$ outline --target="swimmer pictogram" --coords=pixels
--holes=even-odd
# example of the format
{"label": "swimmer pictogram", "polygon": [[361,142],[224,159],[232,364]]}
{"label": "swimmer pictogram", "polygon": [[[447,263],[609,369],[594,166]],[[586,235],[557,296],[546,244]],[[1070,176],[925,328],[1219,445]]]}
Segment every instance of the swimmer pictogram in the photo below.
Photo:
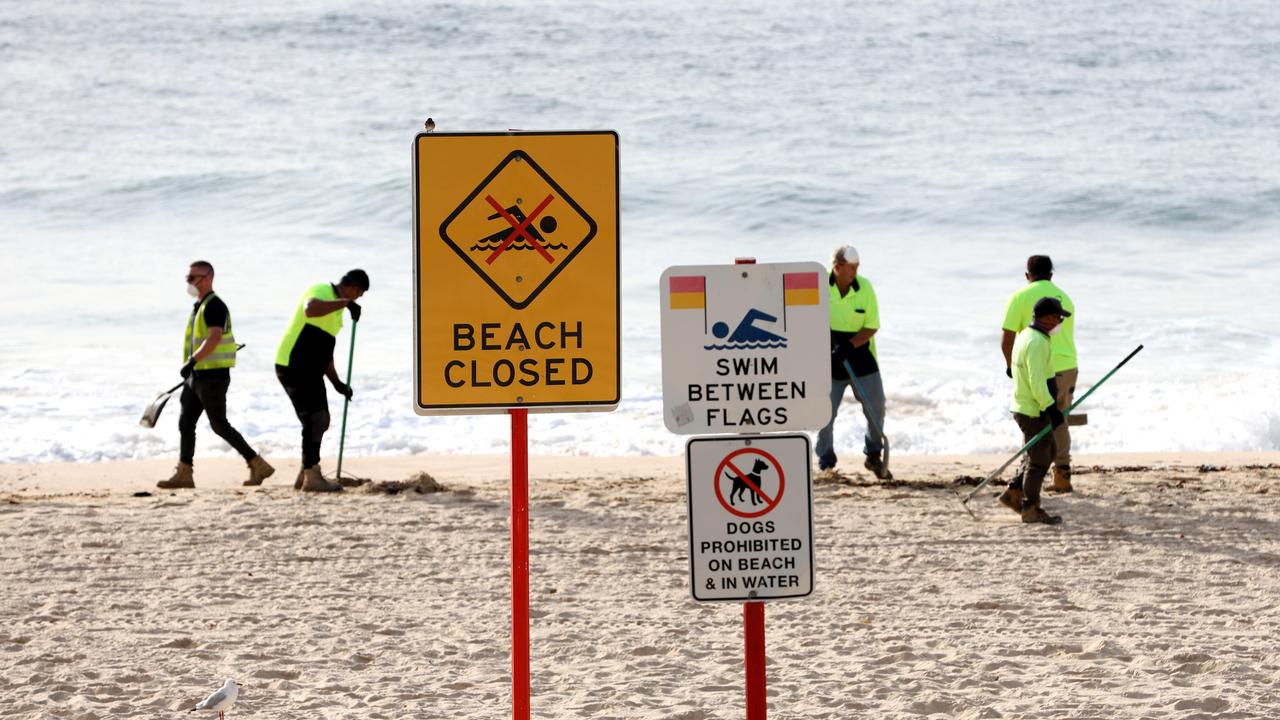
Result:
{"label": "swimmer pictogram", "polygon": [[712,343],[703,346],[705,350],[719,351],[726,350],[754,350],[764,348],[787,348],[787,339],[783,336],[759,326],[756,322],[777,323],[779,317],[751,307],[730,334],[729,324],[722,321],[715,322],[711,328],[711,334],[724,341],[722,344]]}
{"label": "swimmer pictogram", "polygon": [[475,188],[440,225],[440,237],[496,292],[513,308],[521,309],[529,305],[582,250],[596,234],[596,222],[525,150],[515,150],[506,156]]}

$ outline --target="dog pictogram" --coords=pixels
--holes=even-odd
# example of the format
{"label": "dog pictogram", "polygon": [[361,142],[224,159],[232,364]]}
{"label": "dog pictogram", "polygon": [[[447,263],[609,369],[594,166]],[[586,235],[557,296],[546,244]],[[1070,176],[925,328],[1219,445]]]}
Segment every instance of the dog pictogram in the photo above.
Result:
{"label": "dog pictogram", "polygon": [[[782,499],[785,489],[785,475],[777,459],[767,452],[753,447],[746,447],[730,452],[717,466],[713,480],[717,499],[727,512],[742,518],[760,517],[774,509]],[[743,471],[743,467],[751,467],[751,472]]]}

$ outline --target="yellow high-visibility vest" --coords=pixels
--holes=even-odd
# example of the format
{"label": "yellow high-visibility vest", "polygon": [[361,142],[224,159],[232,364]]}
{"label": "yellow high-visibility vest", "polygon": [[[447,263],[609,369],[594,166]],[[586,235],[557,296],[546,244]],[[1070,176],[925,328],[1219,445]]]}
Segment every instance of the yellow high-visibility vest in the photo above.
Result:
{"label": "yellow high-visibility vest", "polygon": [[[221,339],[214,352],[193,366],[196,371],[215,369],[232,368],[236,363],[237,345],[232,331],[231,316],[228,308],[226,324]],[[183,356],[184,361],[189,360],[194,353],[204,342],[210,333],[204,318],[203,312],[209,300],[216,296],[211,291],[193,312],[186,327]]]}

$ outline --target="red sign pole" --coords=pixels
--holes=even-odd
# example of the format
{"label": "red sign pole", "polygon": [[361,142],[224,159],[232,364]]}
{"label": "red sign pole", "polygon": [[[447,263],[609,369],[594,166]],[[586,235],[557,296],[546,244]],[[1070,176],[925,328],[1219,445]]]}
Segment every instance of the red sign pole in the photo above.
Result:
{"label": "red sign pole", "polygon": [[745,651],[746,701],[746,720],[766,720],[767,710],[766,695],[765,648],[765,604],[761,602],[745,602],[743,606]]}
{"label": "red sign pole", "polygon": [[512,409],[511,413],[511,445],[512,467],[511,502],[512,624],[512,720],[530,720],[530,631],[529,576],[528,489],[528,446],[527,409]]}
{"label": "red sign pole", "polygon": [[[746,693],[746,720],[767,720],[765,656],[765,615],[763,602],[746,602],[743,606],[744,630],[744,658]],[[735,264],[755,264],[755,258],[735,257]]]}

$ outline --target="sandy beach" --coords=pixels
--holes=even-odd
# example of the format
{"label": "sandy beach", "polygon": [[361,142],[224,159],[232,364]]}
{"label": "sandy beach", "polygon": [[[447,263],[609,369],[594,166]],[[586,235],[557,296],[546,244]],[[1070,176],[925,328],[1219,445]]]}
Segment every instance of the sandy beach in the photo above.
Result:
{"label": "sandy beach", "polygon": [[[9,718],[169,717],[190,707],[230,676],[244,684],[233,717],[502,718],[510,715],[507,456],[417,456],[351,460],[349,470],[374,479],[372,486],[330,496],[303,496],[290,489],[296,469],[285,462],[262,489],[239,488],[243,465],[234,460],[200,460],[195,491],[157,492],[152,485],[170,466],[164,461],[0,466],[0,704]],[[850,471],[843,481],[814,484],[817,591],[808,599],[767,605],[770,717],[778,718],[1273,718],[1280,714],[1280,609],[1280,453],[1085,456],[1077,461],[1077,494],[1045,501],[1066,518],[1063,527],[1024,527],[985,493],[974,500],[978,523],[962,510],[949,485],[986,474],[1004,459],[991,456],[897,458],[892,484]],[[532,708],[538,718],[734,718],[743,716],[741,605],[696,603],[690,599],[683,458],[534,457],[531,462]],[[388,493],[418,472],[430,473],[445,491]]]}

